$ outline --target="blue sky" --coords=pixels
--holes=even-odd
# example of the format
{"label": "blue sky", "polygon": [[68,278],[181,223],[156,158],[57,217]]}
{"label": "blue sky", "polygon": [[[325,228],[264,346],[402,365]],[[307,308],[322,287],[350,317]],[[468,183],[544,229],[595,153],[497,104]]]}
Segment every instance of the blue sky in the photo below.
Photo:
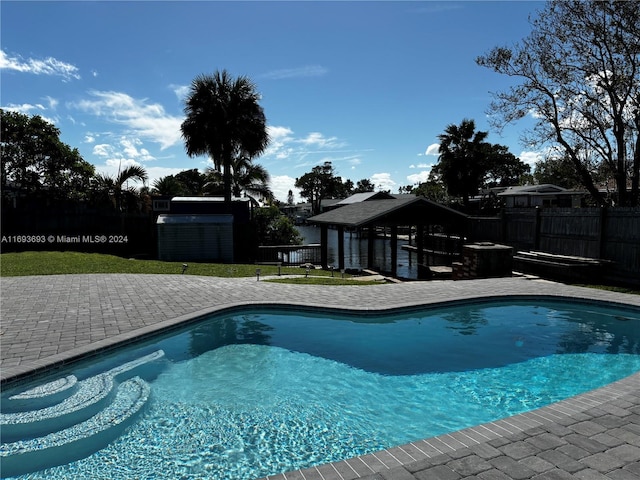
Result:
{"label": "blue sky", "polygon": [[510,126],[500,133],[491,129],[486,116],[492,92],[507,89],[511,80],[475,65],[475,58],[496,46],[511,45],[529,34],[528,17],[545,6],[540,2],[505,1],[347,2],[309,1],[83,2],[15,2],[2,0],[1,7],[1,108],[44,117],[60,129],[62,141],[77,149],[100,172],[115,175],[120,167],[135,163],[146,167],[151,180],[194,167],[203,170],[211,164],[206,157],[188,158],[180,135],[185,93],[194,76],[225,69],[235,76],[246,75],[256,84],[267,119],[271,143],[266,153],[255,160],[269,170],[275,195],[283,201],[295,180],[315,166],[331,160],[339,176],[355,181],[368,177],[379,188],[397,192],[399,187],[423,181],[437,158],[437,137],[451,123],[458,124],[465,118],[475,119],[478,130],[489,130],[488,141],[507,145],[514,154],[531,165],[539,156],[518,141],[526,125]]}

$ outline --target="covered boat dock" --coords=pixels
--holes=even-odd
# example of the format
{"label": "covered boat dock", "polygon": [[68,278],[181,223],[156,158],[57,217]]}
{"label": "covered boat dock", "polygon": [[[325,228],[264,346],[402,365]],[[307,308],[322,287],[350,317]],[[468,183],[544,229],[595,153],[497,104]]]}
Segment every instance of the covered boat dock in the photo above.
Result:
{"label": "covered boat dock", "polygon": [[378,195],[371,196],[360,202],[346,203],[342,206],[309,218],[308,222],[321,227],[321,263],[323,268],[328,268],[328,228],[336,228],[338,233],[338,269],[343,270],[345,265],[344,256],[344,229],[361,230],[368,229],[367,268],[373,268],[375,231],[379,228],[389,229],[391,237],[391,276],[396,276],[397,272],[398,227],[415,227],[416,249],[419,265],[424,265],[424,242],[426,229],[438,226],[444,231],[463,237],[467,230],[467,215],[424,198],[411,195]]}

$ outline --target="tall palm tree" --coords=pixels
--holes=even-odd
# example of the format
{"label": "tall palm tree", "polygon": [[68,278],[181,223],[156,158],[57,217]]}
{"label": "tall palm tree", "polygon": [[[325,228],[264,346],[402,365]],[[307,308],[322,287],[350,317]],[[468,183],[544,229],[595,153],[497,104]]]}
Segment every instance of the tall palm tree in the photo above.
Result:
{"label": "tall palm tree", "polygon": [[475,124],[473,120],[464,119],[460,125],[451,124],[447,126],[444,133],[438,136],[440,143],[438,164],[434,167],[435,173],[440,174],[443,182],[447,186],[448,194],[456,196],[462,196],[464,205],[469,206],[469,196],[475,194],[478,190],[485,170],[484,161],[486,154],[487,143],[485,142],[488,132],[475,131]]}
{"label": "tall palm tree", "polygon": [[252,158],[266,150],[269,140],[266,128],[266,119],[262,108],[258,102],[260,98],[255,86],[246,76],[232,78],[227,71],[223,70],[210,75],[199,75],[193,80],[186,101],[185,112],[186,118],[180,127],[188,156],[209,155],[216,169],[223,171],[224,191],[225,202],[230,205],[232,190],[232,161],[241,154]]}

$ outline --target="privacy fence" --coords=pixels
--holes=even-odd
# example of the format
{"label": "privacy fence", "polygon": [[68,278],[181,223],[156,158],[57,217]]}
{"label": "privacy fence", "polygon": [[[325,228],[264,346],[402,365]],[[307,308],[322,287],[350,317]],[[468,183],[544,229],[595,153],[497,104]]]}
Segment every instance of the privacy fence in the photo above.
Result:
{"label": "privacy fence", "polygon": [[553,254],[575,256],[605,260],[611,262],[609,267],[605,271],[606,280],[640,285],[640,208],[602,208],[509,209],[504,210],[500,217],[476,217],[471,219],[469,237],[472,242],[489,241],[513,246],[517,250],[546,252]]}
{"label": "privacy fence", "polygon": [[2,215],[1,252],[22,251],[40,251],[49,250],[91,252],[125,256],[152,257],[156,255],[156,235],[154,219],[148,214],[122,214],[98,212],[82,212],[41,209],[37,211],[16,211],[9,209],[3,209]]}

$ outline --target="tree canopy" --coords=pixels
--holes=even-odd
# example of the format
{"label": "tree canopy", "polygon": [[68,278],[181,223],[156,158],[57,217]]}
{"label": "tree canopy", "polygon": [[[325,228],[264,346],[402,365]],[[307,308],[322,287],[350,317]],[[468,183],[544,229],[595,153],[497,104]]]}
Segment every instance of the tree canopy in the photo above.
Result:
{"label": "tree canopy", "polygon": [[86,197],[90,189],[91,180],[95,172],[94,166],[83,159],[77,149],[73,149],[60,140],[60,130],[39,116],[30,116],[0,109],[0,154],[2,169],[2,176],[1,180],[3,195],[8,195],[12,192],[19,192],[32,195],[37,194],[53,199],[65,199],[78,200]]}
{"label": "tree canopy", "polygon": [[516,185],[524,174],[529,172],[529,167],[508,151],[507,147],[486,142],[488,132],[476,131],[475,122],[469,119],[464,119],[459,125],[451,124],[447,126],[444,133],[439,135],[440,142],[438,163],[434,166],[431,172],[431,186],[422,190],[433,196],[441,196],[433,183],[439,180],[446,188],[449,195],[462,198],[466,208],[469,204],[469,198],[477,193],[482,188]]}
{"label": "tree canopy", "polygon": [[343,189],[342,177],[336,176],[335,170],[330,162],[326,162],[322,165],[313,167],[311,171],[296,179],[295,183],[295,187],[300,189],[300,195],[304,198],[308,199],[311,204],[313,214],[320,213],[321,200],[328,198],[333,198],[341,193]]}
{"label": "tree canopy", "polygon": [[260,97],[255,86],[248,77],[242,76],[234,78],[225,70],[209,75],[199,75],[193,80],[186,101],[185,112],[186,118],[180,127],[188,156],[208,155],[212,160],[216,169],[223,172],[224,196],[227,203],[231,202],[232,188],[232,162],[237,158],[243,156],[252,159],[266,149],[269,140],[266,128],[266,118],[259,102]]}
{"label": "tree canopy", "polygon": [[312,205],[312,214],[320,213],[320,207],[323,199],[345,198],[353,194],[371,192],[375,191],[375,185],[371,180],[366,178],[358,180],[355,185],[350,179],[343,180],[342,177],[338,176],[330,161],[328,161],[321,165],[313,167],[311,171],[296,179],[295,186],[301,190],[300,195],[308,200]]}
{"label": "tree canopy", "polygon": [[477,63],[519,81],[516,85],[505,91],[495,93],[490,109],[494,125],[500,127],[528,116],[535,120],[535,127],[528,133],[527,140],[532,146],[556,146],[570,160],[582,184],[600,205],[607,201],[598,187],[594,174],[605,172],[617,185],[617,204],[633,206],[639,204],[640,135],[640,2],[613,0],[568,0],[548,2],[537,18],[533,18],[531,34],[513,47],[497,47],[477,59]]}

